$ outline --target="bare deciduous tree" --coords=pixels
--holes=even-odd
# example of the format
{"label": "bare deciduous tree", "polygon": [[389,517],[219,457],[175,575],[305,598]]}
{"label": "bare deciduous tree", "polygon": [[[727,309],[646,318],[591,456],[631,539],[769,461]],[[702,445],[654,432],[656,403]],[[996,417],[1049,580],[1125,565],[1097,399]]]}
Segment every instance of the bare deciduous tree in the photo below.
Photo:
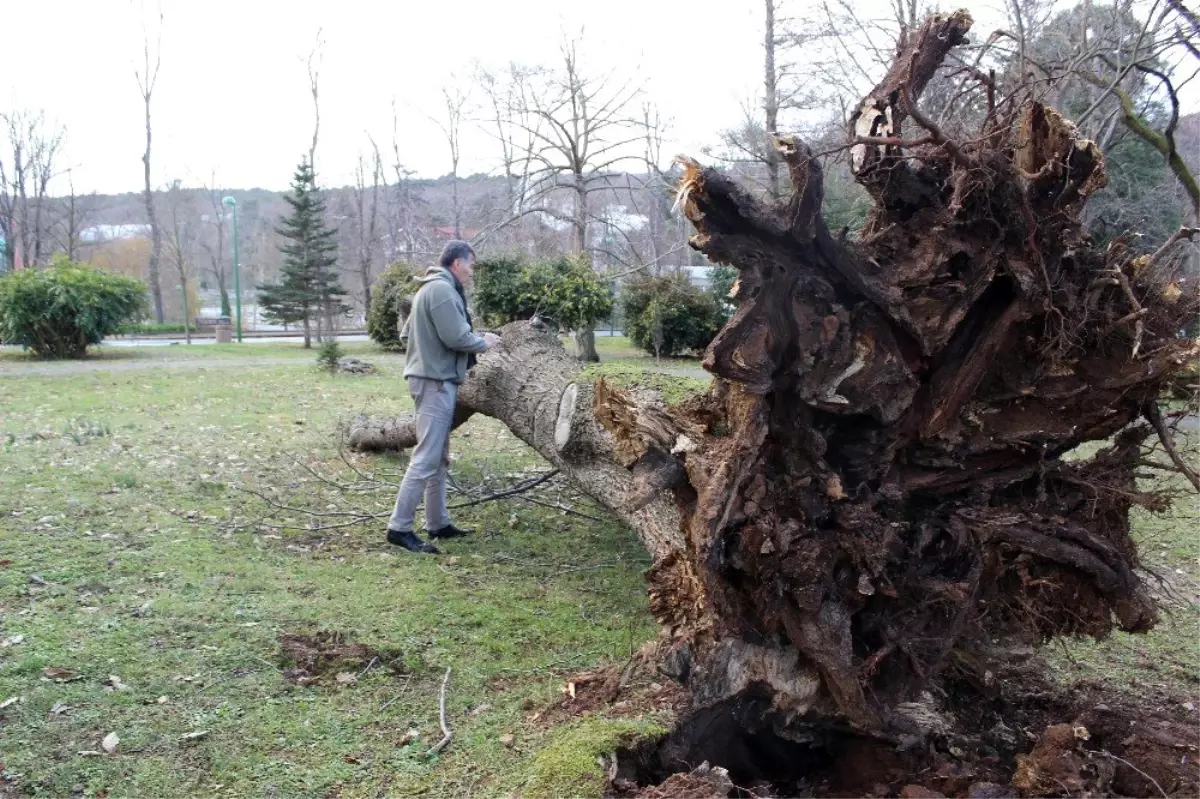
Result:
{"label": "bare deciduous tree", "polygon": [[388,237],[389,246],[386,255],[387,260],[391,261],[399,257],[412,261],[419,246],[416,219],[417,198],[412,190],[411,180],[414,172],[404,166],[401,158],[398,131],[398,112],[393,98],[392,107],[392,151],[393,159],[392,168],[395,175],[395,183],[386,194]]}
{"label": "bare deciduous tree", "polygon": [[64,128],[48,122],[43,111],[21,110],[0,114],[6,137],[6,151],[0,154],[0,231],[6,240],[4,270],[15,268],[18,248],[24,261],[31,265],[43,265],[48,255],[51,236],[49,185],[55,174],[55,162],[61,151],[65,135]]}
{"label": "bare deciduous tree", "polygon": [[75,262],[80,258],[81,242],[82,233],[98,209],[98,199],[95,192],[80,197],[76,192],[71,169],[67,169],[69,192],[57,226],[57,247],[66,254],[68,260]]}
{"label": "bare deciduous tree", "polygon": [[323,51],[322,29],[319,28],[316,35],[316,40],[313,48],[310,52],[307,59],[307,67],[310,89],[314,110],[314,125],[312,141],[310,148],[308,161],[316,175],[315,156],[320,126],[319,97],[319,74]]}
{"label": "bare deciduous tree", "polygon": [[[595,219],[588,198],[593,193],[612,190],[609,179],[620,164],[640,160],[639,147],[644,141],[644,123],[635,107],[642,94],[642,86],[633,79],[620,78],[616,72],[590,74],[581,62],[578,39],[567,39],[560,48],[561,60],[559,68],[531,73],[514,123],[529,137],[522,154],[534,167],[528,175],[532,189],[525,207],[514,218],[537,213],[570,225],[572,249],[579,254],[595,250],[588,236],[590,222]],[[581,360],[598,361],[593,330],[576,330],[576,340]],[[565,191],[571,200],[569,211],[554,204],[560,191]]]}
{"label": "bare deciduous tree", "polygon": [[450,151],[452,188],[452,211],[454,235],[455,239],[462,239],[462,205],[461,201],[458,169],[462,154],[461,145],[461,132],[464,110],[468,101],[468,93],[456,85],[442,88],[445,111],[445,118],[433,118],[445,137]]}
{"label": "bare deciduous tree", "polygon": [[195,237],[195,231],[191,224],[192,217],[191,198],[181,188],[180,181],[174,180],[170,186],[167,197],[167,201],[170,225],[170,237],[168,243],[169,256],[178,275],[181,294],[186,343],[191,345],[191,318],[192,310],[189,303],[188,287],[191,276],[191,254]]}
{"label": "bare deciduous tree", "polygon": [[151,46],[148,32],[143,28],[144,57],[142,69],[134,72],[144,105],[146,142],[143,158],[144,174],[144,202],[151,235],[151,248],[148,266],[148,273],[155,320],[159,323],[164,322],[163,301],[160,276],[160,263],[162,251],[162,237],[155,206],[151,177],[151,147],[152,143],[151,102],[161,63],[161,39],[163,16],[160,9],[158,17],[158,35],[154,49],[153,65],[151,65]]}
{"label": "bare deciduous tree", "polygon": [[362,304],[364,315],[369,311],[371,300],[371,285],[375,268],[379,237],[379,202],[382,189],[385,183],[382,159],[378,146],[372,138],[371,178],[368,185],[366,158],[360,153],[355,174],[356,181],[354,187],[352,212],[356,242],[357,268],[360,283]]}
{"label": "bare deciduous tree", "polygon": [[743,107],[743,120],[737,127],[722,132],[721,137],[726,159],[743,166],[742,176],[762,186],[765,195],[778,202],[786,191],[786,181],[780,170],[782,162],[774,145],[774,138],[781,133],[797,127],[795,113],[813,108],[818,94],[810,88],[805,69],[800,60],[801,54],[815,37],[784,13],[782,0],[763,0],[763,89],[760,101],[756,104],[746,103]]}
{"label": "bare deciduous tree", "polygon": [[499,143],[504,181],[504,206],[495,210],[500,221],[514,220],[510,228],[515,228],[518,236],[524,227],[524,214],[531,188],[531,175],[535,163],[532,154],[537,143],[534,131],[538,129],[538,121],[530,116],[529,96],[532,86],[531,80],[539,70],[511,62],[503,69],[495,72],[477,64],[475,80],[486,96],[489,116],[483,120],[487,131]]}
{"label": "bare deciduous tree", "polygon": [[201,238],[201,245],[208,255],[209,261],[208,271],[212,276],[217,286],[220,298],[221,314],[225,316],[231,316],[232,312],[229,294],[228,273],[226,266],[226,212],[222,204],[222,192],[218,187],[215,171],[211,176],[209,184],[204,186],[211,210],[211,214],[206,214],[204,220],[209,226],[207,235]]}

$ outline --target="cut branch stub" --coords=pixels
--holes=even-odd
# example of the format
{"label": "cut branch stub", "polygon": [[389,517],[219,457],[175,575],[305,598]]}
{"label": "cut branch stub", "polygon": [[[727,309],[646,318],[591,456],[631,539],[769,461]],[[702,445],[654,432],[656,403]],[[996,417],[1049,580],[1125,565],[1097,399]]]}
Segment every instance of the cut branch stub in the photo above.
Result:
{"label": "cut branch stub", "polygon": [[[864,99],[848,121],[852,140],[863,138],[900,138],[902,123],[911,110],[903,101],[906,95],[916,101],[951,49],[963,43],[973,21],[968,11],[960,10],[950,15],[932,15],[916,33],[906,37],[890,70],[884,78]],[[896,153],[893,147],[858,143],[851,148],[851,168],[861,181],[882,165],[901,167],[888,158]]]}

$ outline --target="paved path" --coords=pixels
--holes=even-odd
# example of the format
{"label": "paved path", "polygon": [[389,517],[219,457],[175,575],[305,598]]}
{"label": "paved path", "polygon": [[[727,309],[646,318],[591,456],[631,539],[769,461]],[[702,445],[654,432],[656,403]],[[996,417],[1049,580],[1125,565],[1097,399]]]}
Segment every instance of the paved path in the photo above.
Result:
{"label": "paved path", "polygon": [[700,366],[687,366],[665,365],[656,367],[648,365],[646,370],[659,372],[672,375],[691,377],[709,381],[713,376]]}
{"label": "paved path", "polygon": [[[106,339],[99,345],[104,348],[111,347],[155,347],[181,345],[188,345],[185,337],[142,337],[132,336]],[[298,343],[303,341],[302,337],[296,336],[244,336],[242,344],[283,343]],[[339,342],[357,342],[368,341],[369,337],[365,334],[350,334],[337,337]],[[215,344],[215,337],[194,336],[190,346]]]}

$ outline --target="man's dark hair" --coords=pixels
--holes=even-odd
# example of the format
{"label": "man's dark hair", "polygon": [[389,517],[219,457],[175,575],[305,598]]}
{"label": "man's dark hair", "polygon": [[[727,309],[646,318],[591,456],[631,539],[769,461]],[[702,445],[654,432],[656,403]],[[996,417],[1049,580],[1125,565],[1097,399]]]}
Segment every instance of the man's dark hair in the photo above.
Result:
{"label": "man's dark hair", "polygon": [[458,240],[451,240],[446,244],[444,249],[440,258],[440,266],[444,268],[449,268],[458,259],[465,259],[476,254],[470,244],[464,241]]}

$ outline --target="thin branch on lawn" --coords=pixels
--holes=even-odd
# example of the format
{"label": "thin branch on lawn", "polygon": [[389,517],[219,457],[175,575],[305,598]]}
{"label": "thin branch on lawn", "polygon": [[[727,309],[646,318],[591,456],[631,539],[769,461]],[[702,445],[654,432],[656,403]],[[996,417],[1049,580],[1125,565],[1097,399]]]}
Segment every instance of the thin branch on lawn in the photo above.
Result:
{"label": "thin branch on lawn", "polygon": [[304,470],[319,481],[335,488],[340,491],[346,492],[355,490],[349,485],[333,479],[326,477],[304,463],[296,455],[289,455],[294,464]]}
{"label": "thin branch on lawn", "polygon": [[559,474],[559,469],[554,469],[535,479],[521,483],[511,488],[476,499],[448,506],[448,509],[454,509],[468,507],[517,495],[530,490],[546,482]]}
{"label": "thin branch on lawn", "polygon": [[1166,452],[1180,472],[1184,474],[1196,489],[1200,492],[1200,475],[1181,457],[1174,444],[1174,440],[1164,421],[1160,410],[1156,402],[1151,402],[1146,408],[1144,412],[1147,419],[1155,429]]}
{"label": "thin branch on lawn", "polygon": [[404,687],[400,691],[394,698],[386,702],[381,706],[380,711],[381,713],[401,698],[407,693],[412,677],[412,673],[406,675]]}
{"label": "thin branch on lawn", "polygon": [[342,426],[342,434],[339,442],[338,451],[339,456],[345,465],[353,471],[362,481],[397,488],[399,487],[399,483],[384,480],[380,480],[376,477],[374,471],[370,476],[362,471],[347,458],[346,452],[344,426]]}
{"label": "thin branch on lawn", "polygon": [[497,560],[510,561],[525,566],[554,569],[561,573],[565,573],[594,570],[603,568],[624,566],[629,564],[619,561],[585,565],[570,566],[557,563],[550,563],[530,562],[522,559],[502,554],[495,555]]}
{"label": "thin branch on lawn", "polygon": [[359,519],[377,518],[380,516],[373,514],[366,514],[355,511],[320,511],[287,505],[277,502],[264,494],[253,489],[234,486],[235,490],[252,495],[256,497],[271,507],[281,510],[318,517],[355,517]]}
{"label": "thin branch on lawn", "polygon": [[351,521],[304,527],[297,524],[278,524],[260,523],[260,527],[277,530],[302,530],[309,533],[330,531],[343,529],[370,522],[390,516],[390,513],[379,513],[381,514],[363,515]]}
{"label": "thin branch on lawn", "polygon": [[451,674],[451,667],[447,667],[440,691],[439,708],[439,716],[440,726],[444,734],[443,738],[435,745],[434,745],[426,755],[431,757],[439,753],[452,740],[453,734],[446,721],[446,694],[447,688]]}
{"label": "thin branch on lawn", "polygon": [[516,498],[522,501],[527,502],[544,507],[563,511],[571,515],[577,516],[599,523],[604,523],[603,519],[580,512],[561,504],[542,501],[530,497],[518,495]]}

